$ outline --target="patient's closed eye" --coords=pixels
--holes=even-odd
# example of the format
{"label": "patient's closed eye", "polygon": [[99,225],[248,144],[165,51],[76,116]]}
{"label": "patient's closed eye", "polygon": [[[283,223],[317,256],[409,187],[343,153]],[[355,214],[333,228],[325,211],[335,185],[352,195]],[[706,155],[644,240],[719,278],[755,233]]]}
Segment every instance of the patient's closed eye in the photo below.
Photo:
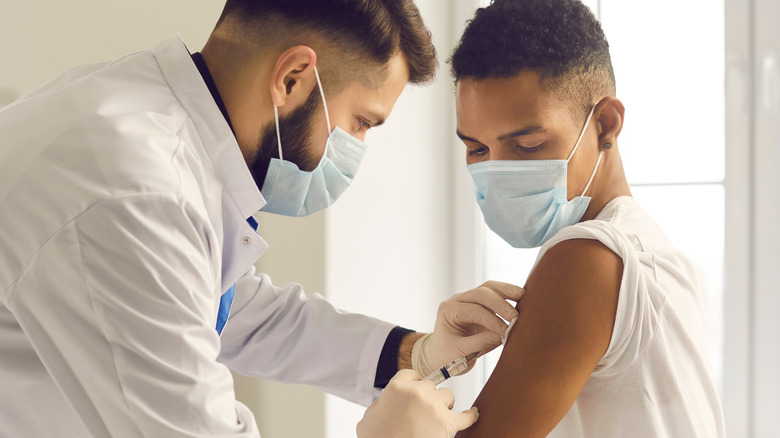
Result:
{"label": "patient's closed eye", "polygon": [[534,146],[529,146],[518,144],[516,145],[516,149],[517,148],[523,152],[527,152],[530,153],[539,151],[543,149],[545,145],[545,143],[540,143]]}
{"label": "patient's closed eye", "polygon": [[471,156],[481,156],[486,154],[490,151],[487,147],[483,146],[474,149],[470,148],[468,150],[468,155]]}

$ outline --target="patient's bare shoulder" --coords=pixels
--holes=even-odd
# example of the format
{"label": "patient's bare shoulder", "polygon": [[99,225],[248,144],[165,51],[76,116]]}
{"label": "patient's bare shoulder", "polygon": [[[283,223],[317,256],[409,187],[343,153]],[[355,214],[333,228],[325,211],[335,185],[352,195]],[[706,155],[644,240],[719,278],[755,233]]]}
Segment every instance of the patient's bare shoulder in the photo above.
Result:
{"label": "patient's bare shoulder", "polygon": [[478,422],[468,430],[459,433],[457,437],[544,437],[555,427],[572,405],[609,345],[614,322],[623,268],[622,259],[597,240],[576,239],[561,242],[549,249],[531,273],[526,284],[527,293],[518,304],[520,316],[508,340],[495,370],[475,403],[481,413]]}

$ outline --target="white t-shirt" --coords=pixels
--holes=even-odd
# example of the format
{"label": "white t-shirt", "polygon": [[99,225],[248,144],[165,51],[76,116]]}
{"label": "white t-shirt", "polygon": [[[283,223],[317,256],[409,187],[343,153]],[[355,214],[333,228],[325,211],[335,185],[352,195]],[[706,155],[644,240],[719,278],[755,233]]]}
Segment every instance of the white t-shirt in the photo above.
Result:
{"label": "white t-shirt", "polygon": [[537,261],[553,246],[565,240],[586,238],[598,240],[622,258],[624,266],[615,322],[609,347],[571,408],[549,437],[629,437],[710,438],[726,436],[721,406],[706,361],[706,336],[701,298],[691,263],[683,254],[676,250],[660,228],[631,197],[620,197],[611,201],[595,219],[563,229],[542,246]]}

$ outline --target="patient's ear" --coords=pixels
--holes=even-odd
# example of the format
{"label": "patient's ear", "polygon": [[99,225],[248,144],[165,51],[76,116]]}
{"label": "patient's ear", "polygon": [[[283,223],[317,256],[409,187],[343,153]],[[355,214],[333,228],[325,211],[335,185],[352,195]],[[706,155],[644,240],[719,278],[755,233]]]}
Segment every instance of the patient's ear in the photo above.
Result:
{"label": "patient's ear", "polygon": [[621,101],[614,97],[608,96],[601,100],[597,105],[596,114],[599,130],[599,144],[601,148],[606,144],[613,146],[617,145],[617,140],[623,126],[625,108]]}

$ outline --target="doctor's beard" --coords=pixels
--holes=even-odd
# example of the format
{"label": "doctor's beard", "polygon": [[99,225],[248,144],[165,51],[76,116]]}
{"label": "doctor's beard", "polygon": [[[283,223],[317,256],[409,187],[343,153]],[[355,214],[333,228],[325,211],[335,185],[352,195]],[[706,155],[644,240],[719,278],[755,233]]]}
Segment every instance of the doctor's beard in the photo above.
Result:
{"label": "doctor's beard", "polygon": [[[279,126],[282,145],[283,160],[296,164],[301,170],[310,171],[316,168],[322,158],[313,152],[312,144],[310,135],[312,128],[314,117],[322,106],[319,89],[316,85],[304,103],[289,114],[279,118]],[[256,157],[249,167],[252,175],[258,187],[262,188],[271,158],[279,158],[277,136],[273,121],[263,128],[258,145]]]}

